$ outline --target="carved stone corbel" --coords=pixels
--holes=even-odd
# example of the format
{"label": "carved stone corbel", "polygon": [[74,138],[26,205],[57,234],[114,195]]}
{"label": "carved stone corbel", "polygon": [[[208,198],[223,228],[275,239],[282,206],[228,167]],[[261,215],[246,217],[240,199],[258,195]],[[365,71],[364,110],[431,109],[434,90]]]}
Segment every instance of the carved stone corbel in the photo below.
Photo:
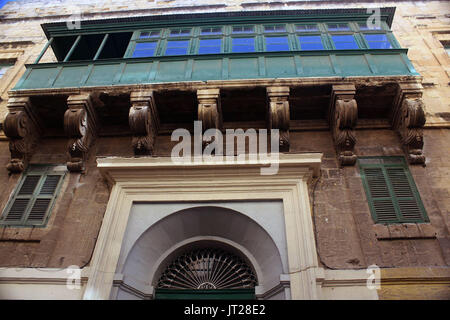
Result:
{"label": "carved stone corbel", "polygon": [[64,115],[64,129],[69,138],[68,149],[69,159],[67,163],[68,170],[72,172],[79,172],[85,170],[85,162],[90,147],[94,141],[97,135],[97,130],[98,122],[90,94],[70,95],[67,100],[68,108]]}
{"label": "carved stone corbel", "polygon": [[[222,114],[220,98],[220,89],[197,89],[198,109],[198,120],[202,122],[202,128],[203,132],[209,129],[215,128],[222,131]],[[203,147],[210,143],[203,141]]]}
{"label": "carved stone corbel", "polygon": [[42,132],[42,127],[41,122],[37,114],[33,108],[29,97],[22,97],[18,98],[9,98],[7,106],[9,112],[6,117],[3,124],[3,129],[5,134],[10,140],[9,147],[11,154],[11,160],[7,167],[8,170],[12,173],[20,173],[26,169],[29,160],[37,144],[37,142]]}
{"label": "carved stone corbel", "polygon": [[136,91],[131,93],[130,98],[131,106],[129,112],[129,125],[133,133],[132,144],[135,155],[151,155],[153,152],[154,144],[159,128],[159,118],[156,106],[154,100],[153,91]]}
{"label": "carved stone corbel", "polygon": [[351,84],[347,84],[343,85],[333,85],[332,88],[331,99],[328,117],[331,130],[340,165],[354,165],[357,157],[354,153],[354,149],[356,142],[356,138],[354,132],[354,128],[356,125],[358,112],[356,100],[354,98],[356,91],[355,86]]}
{"label": "carved stone corbel", "polygon": [[268,130],[275,129],[279,129],[279,147],[281,152],[288,152],[290,144],[289,137],[290,110],[289,107],[289,87],[267,87],[266,89],[268,101]]}
{"label": "carved stone corbel", "polygon": [[408,162],[411,164],[424,164],[426,159],[423,153],[423,147],[424,143],[423,136],[423,126],[425,125],[426,119],[422,97],[422,86],[417,83],[399,83],[398,90],[392,114],[392,120],[393,128],[399,133],[404,150],[407,156]]}

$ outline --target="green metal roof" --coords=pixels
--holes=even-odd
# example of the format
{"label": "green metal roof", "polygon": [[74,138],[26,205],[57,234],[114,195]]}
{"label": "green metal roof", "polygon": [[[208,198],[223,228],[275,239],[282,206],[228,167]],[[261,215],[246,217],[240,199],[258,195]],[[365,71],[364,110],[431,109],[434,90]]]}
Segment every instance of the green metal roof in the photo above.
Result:
{"label": "green metal roof", "polygon": [[[85,31],[96,29],[106,30],[115,29],[122,26],[137,28],[143,28],[160,24],[168,25],[172,24],[176,25],[196,23],[230,23],[243,20],[251,23],[267,21],[272,19],[289,20],[298,20],[325,19],[344,20],[350,18],[357,18],[362,19],[370,17],[373,14],[364,8],[338,8],[334,9],[319,9],[297,10],[277,10],[255,11],[222,12],[206,13],[163,15],[158,15],[131,17],[105,19],[85,20],[81,20],[81,29],[68,30],[66,22],[45,23],[41,25],[48,39],[49,37],[56,35],[83,33]],[[385,7],[380,9],[381,19],[391,26],[395,11],[395,7]]]}

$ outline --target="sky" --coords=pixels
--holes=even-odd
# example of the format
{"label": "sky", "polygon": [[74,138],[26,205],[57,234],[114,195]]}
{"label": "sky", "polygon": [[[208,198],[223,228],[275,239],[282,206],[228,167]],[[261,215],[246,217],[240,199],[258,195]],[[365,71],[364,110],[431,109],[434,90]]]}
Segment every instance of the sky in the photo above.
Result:
{"label": "sky", "polygon": [[15,1],[13,0],[0,0],[0,10],[7,2],[11,1]]}

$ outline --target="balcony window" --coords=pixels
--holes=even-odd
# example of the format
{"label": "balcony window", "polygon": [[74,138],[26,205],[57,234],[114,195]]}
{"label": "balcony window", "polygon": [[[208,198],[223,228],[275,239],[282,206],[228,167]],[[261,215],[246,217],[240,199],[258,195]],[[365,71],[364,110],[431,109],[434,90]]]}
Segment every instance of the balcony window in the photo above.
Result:
{"label": "balcony window", "polygon": [[232,41],[232,52],[237,52],[235,53],[244,52],[255,52],[255,39],[253,38],[233,38]]}
{"label": "balcony window", "polygon": [[150,57],[155,55],[156,48],[157,46],[157,42],[155,41],[153,42],[149,42],[137,43],[134,51],[132,57]]}
{"label": "balcony window", "polygon": [[233,26],[232,31],[233,34],[241,34],[250,33],[254,33],[254,27],[252,26]]}
{"label": "balcony window", "polygon": [[334,43],[335,48],[339,50],[350,49],[357,49],[359,48],[357,44],[353,35],[332,35],[332,39]]}
{"label": "balcony window", "polygon": [[328,24],[328,30],[331,31],[350,31],[348,24],[344,23],[335,23],[333,24]]}
{"label": "balcony window", "polygon": [[167,42],[167,46],[166,48],[165,55],[184,55],[188,53],[189,41],[190,40],[172,40]]}
{"label": "balcony window", "polygon": [[280,37],[267,37],[265,38],[266,46],[266,51],[289,51],[289,45],[287,36],[284,36]]}
{"label": "balcony window", "polygon": [[218,35],[222,34],[221,28],[219,27],[209,27],[207,28],[201,28],[201,35]]}
{"label": "balcony window", "polygon": [[386,34],[365,34],[364,36],[367,42],[370,49],[388,49],[392,48],[392,46],[387,37]]}
{"label": "balcony window", "polygon": [[367,22],[360,22],[359,24],[358,22],[359,29],[363,31],[374,30],[380,30],[382,29],[381,26],[378,26],[368,25]]}
{"label": "balcony window", "polygon": [[191,32],[190,29],[173,29],[171,30],[170,31],[170,37],[176,37],[189,36]]}
{"label": "balcony window", "polygon": [[296,31],[299,32],[318,32],[319,30],[317,26],[318,25],[312,24],[308,25],[296,25]]}
{"label": "balcony window", "polygon": [[299,41],[301,50],[323,50],[324,48],[322,43],[321,36],[298,36]]}
{"label": "balcony window", "polygon": [[200,39],[199,44],[199,49],[198,53],[201,54],[209,54],[220,53],[221,51],[221,47],[222,39]]}
{"label": "balcony window", "polygon": [[158,31],[141,32],[139,37],[140,39],[153,38],[158,38],[160,35],[160,30],[156,30]]}
{"label": "balcony window", "polygon": [[286,27],[283,25],[272,25],[268,26],[264,26],[264,32],[267,33],[273,33],[286,32]]}

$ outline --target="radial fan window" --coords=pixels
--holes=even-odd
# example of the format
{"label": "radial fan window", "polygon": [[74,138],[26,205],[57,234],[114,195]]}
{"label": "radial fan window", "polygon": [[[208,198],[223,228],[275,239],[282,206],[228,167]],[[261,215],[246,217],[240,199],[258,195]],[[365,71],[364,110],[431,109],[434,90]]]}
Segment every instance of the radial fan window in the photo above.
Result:
{"label": "radial fan window", "polygon": [[219,249],[198,249],[189,252],[179,257],[168,266],[162,275],[158,284],[158,288],[165,289],[196,289],[200,290],[211,289],[237,289],[254,288],[257,283],[257,279],[251,267],[246,264],[243,260],[234,255]]}

